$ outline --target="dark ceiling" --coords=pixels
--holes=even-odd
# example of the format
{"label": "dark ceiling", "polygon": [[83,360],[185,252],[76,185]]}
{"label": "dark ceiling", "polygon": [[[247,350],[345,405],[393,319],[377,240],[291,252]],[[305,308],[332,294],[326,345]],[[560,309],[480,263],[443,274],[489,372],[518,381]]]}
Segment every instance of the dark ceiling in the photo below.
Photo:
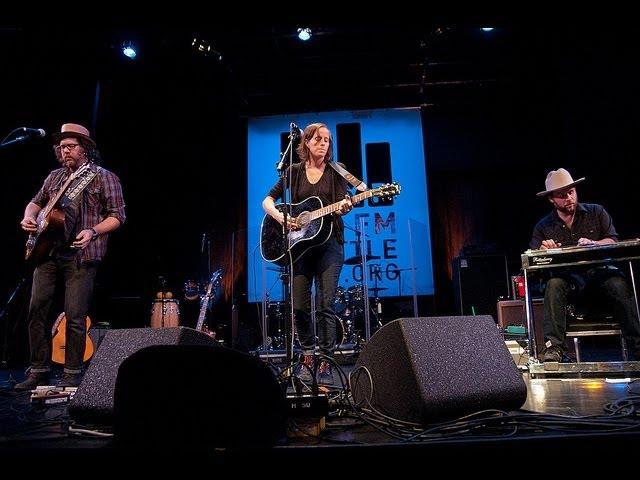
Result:
{"label": "dark ceiling", "polygon": [[[297,38],[296,27],[220,26],[203,28],[85,29],[0,28],[0,42],[5,66],[17,72],[16,78],[28,83],[34,79],[67,83],[78,77],[90,77],[116,81],[145,74],[145,82],[151,88],[166,77],[181,78],[190,88],[199,89],[216,102],[223,98],[228,107],[247,115],[319,110],[403,106],[496,101],[494,96],[525,95],[546,85],[563,88],[563,83],[583,83],[581,76],[588,71],[587,84],[629,73],[621,71],[636,43],[631,32],[581,27],[499,27],[490,32],[482,32],[479,25],[432,25],[414,23],[311,26],[314,36],[305,43]],[[127,39],[139,44],[140,54],[135,63],[123,58],[118,48]],[[192,45],[194,40],[210,49],[206,56]],[[72,60],[61,65],[61,58]]]}
{"label": "dark ceiling", "polygon": [[[500,28],[484,34],[477,26],[406,25],[401,23],[311,27],[314,36],[305,43],[297,38],[295,27],[210,27],[202,29],[98,29],[85,30],[14,28],[0,29],[5,65],[16,68],[19,74],[40,78],[44,75],[62,80],[76,75],[106,78],[132,75],[143,70],[161,76],[172,70],[192,76],[194,87],[207,89],[210,96],[223,96],[245,114],[264,114],[302,110],[363,108],[428,104],[439,98],[473,95],[513,76],[514,63],[523,52],[519,50],[522,32]],[[139,44],[140,53],[135,65],[121,56],[118,47],[126,39]],[[193,40],[209,49],[207,56],[193,46]],[[62,66],[60,58],[73,58]]]}

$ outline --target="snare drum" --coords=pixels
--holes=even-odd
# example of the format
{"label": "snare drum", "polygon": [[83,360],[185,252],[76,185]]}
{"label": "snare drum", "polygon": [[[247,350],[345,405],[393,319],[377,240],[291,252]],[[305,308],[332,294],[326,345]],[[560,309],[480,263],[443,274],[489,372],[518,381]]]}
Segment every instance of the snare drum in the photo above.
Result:
{"label": "snare drum", "polygon": [[153,303],[151,311],[151,319],[150,326],[154,328],[175,327],[179,326],[179,302],[175,299],[155,299]]}

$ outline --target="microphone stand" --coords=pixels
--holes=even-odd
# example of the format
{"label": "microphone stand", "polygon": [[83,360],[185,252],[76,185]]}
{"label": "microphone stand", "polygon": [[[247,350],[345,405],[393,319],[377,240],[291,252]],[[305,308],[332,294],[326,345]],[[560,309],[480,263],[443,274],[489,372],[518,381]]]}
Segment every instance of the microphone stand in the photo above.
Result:
{"label": "microphone stand", "polygon": [[[19,136],[13,139],[9,140],[8,139],[15,134],[21,131],[26,131],[22,128],[16,128],[9,133],[0,143],[0,148],[4,148],[14,144],[22,142],[31,138],[31,135],[25,134]],[[41,136],[44,136],[44,131],[42,131]]]}
{"label": "microphone stand", "polygon": [[27,275],[22,275],[18,282],[18,283],[11,293],[0,313],[0,325],[3,329],[3,334],[2,349],[0,361],[0,368],[4,369],[8,367],[8,338],[10,333],[9,322],[4,318],[8,315],[11,304],[12,305],[18,294],[25,286],[27,282]]}
{"label": "microphone stand", "polygon": [[13,144],[22,142],[29,138],[29,136],[25,135],[23,135],[11,140],[1,143],[0,144],[0,148],[8,147],[9,146]]}
{"label": "microphone stand", "polygon": [[293,263],[289,246],[289,232],[288,219],[291,202],[291,182],[290,173],[293,162],[293,141],[297,137],[295,129],[291,128],[290,131],[288,144],[278,163],[277,169],[282,183],[283,212],[282,244],[284,247],[289,260],[285,267],[284,277],[287,281],[283,283],[283,300],[289,299],[289,321],[285,323],[285,339],[286,356],[289,365],[293,365],[294,321],[293,288]]}

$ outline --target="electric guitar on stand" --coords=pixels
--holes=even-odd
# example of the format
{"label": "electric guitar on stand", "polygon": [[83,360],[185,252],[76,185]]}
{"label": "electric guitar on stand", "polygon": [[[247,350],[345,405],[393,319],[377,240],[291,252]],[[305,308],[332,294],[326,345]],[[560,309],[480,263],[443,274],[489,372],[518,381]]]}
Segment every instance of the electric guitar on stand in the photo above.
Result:
{"label": "electric guitar on stand", "polygon": [[212,275],[204,295],[201,300],[200,310],[195,329],[207,334],[216,340],[216,332],[204,325],[207,310],[211,300],[215,295],[216,291],[220,284],[222,277],[222,269],[217,269]]}
{"label": "electric guitar on stand", "polygon": [[[282,234],[283,227],[271,215],[265,215],[261,225],[261,255],[266,261],[275,263],[281,266],[288,263],[287,250],[290,250],[293,262],[297,261],[306,251],[315,246],[325,243],[329,238],[332,232],[332,221],[325,221],[324,217],[339,210],[341,201],[325,206],[319,197],[312,196],[299,203],[291,204],[288,216],[294,226],[287,234],[288,246],[284,245]],[[354,195],[350,200],[355,204],[372,197],[379,197],[390,198],[400,193],[401,188],[398,183],[392,183]],[[275,205],[280,212],[284,211],[284,204]]]}

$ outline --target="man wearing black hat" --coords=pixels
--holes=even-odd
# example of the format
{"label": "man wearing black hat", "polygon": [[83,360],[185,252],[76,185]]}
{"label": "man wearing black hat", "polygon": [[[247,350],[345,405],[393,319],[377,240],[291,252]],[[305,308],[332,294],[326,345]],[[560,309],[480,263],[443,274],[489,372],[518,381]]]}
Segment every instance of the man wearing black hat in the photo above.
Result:
{"label": "man wearing black hat", "polygon": [[124,202],[119,177],[96,164],[99,157],[95,143],[87,129],[81,125],[68,123],[62,126],[61,132],[53,135],[54,147],[61,168],[51,171],[36,196],[28,203],[20,226],[31,235],[27,244],[27,259],[37,265],[33,275],[32,292],[29,308],[30,372],[26,380],[14,386],[15,390],[31,390],[40,385],[48,385],[52,352],[51,326],[47,322],[57,277],[63,277],[65,288],[64,307],[67,320],[64,373],[60,386],[73,387],[80,384],[86,339],[86,318],[92,295],[97,267],[106,253],[108,234],[119,227],[125,220]]}
{"label": "man wearing black hat", "polygon": [[[614,320],[620,323],[624,337],[631,352],[636,358],[640,360],[640,327],[633,292],[621,271],[611,265],[590,268],[585,271],[554,271],[545,288],[543,325],[545,346],[540,358],[543,362],[552,361],[561,362],[565,352],[567,305],[567,297],[570,292],[580,292],[587,289],[604,294],[613,308]],[[536,195],[546,197],[553,206],[553,211],[536,224],[530,244],[531,249],[547,249],[574,246],[591,246],[611,244],[618,242],[618,235],[609,214],[601,205],[595,204],[579,203],[575,185],[585,180],[584,176],[574,181],[568,170],[561,168],[548,173],[545,183],[545,190]]]}

